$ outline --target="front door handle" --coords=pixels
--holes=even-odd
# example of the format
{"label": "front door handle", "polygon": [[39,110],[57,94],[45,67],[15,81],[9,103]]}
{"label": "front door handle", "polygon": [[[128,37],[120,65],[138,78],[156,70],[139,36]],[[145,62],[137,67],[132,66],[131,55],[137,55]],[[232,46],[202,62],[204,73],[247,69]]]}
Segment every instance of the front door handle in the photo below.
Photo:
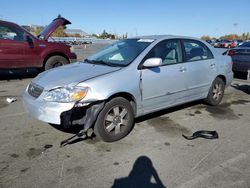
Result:
{"label": "front door handle", "polygon": [[179,71],[182,72],[186,72],[188,70],[184,67],[180,67]]}

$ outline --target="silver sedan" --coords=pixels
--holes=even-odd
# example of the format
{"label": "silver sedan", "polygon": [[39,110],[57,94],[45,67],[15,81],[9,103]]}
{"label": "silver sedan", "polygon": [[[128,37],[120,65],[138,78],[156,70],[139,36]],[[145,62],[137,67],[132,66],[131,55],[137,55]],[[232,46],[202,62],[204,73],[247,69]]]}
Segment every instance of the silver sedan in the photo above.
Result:
{"label": "silver sedan", "polygon": [[196,38],[173,36],[145,36],[118,41],[83,61],[50,70],[39,74],[28,86],[23,96],[24,105],[29,113],[36,118],[47,123],[58,124],[65,127],[69,127],[75,124],[82,127],[84,131],[94,128],[94,133],[104,141],[110,142],[119,140],[127,135],[133,127],[135,118],[143,115],[188,102],[203,99],[210,105],[217,105],[221,102],[224,92],[225,87],[229,85],[233,78],[231,57],[222,55],[207,43]]}

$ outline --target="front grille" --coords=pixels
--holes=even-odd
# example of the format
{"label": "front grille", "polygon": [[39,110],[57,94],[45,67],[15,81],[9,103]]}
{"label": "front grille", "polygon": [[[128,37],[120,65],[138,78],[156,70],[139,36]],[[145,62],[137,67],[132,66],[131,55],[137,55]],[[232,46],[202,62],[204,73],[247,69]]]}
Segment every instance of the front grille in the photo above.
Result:
{"label": "front grille", "polygon": [[43,88],[33,83],[30,83],[29,87],[28,88],[28,93],[32,96],[36,98],[38,98],[41,94],[43,92]]}

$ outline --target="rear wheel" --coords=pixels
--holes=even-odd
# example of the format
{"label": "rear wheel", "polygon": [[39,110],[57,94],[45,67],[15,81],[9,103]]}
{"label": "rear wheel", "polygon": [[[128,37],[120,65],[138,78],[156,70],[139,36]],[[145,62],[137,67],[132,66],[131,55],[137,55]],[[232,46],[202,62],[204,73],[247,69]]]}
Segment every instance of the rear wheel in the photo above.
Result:
{"label": "rear wheel", "polygon": [[67,64],[69,64],[69,62],[65,57],[61,56],[53,56],[49,58],[45,63],[44,68],[45,70],[49,70],[49,69],[61,66]]}
{"label": "rear wheel", "polygon": [[211,87],[210,88],[207,98],[205,100],[207,103],[214,106],[219,104],[222,100],[224,94],[225,84],[223,80],[221,78],[217,77],[213,82]]}
{"label": "rear wheel", "polygon": [[94,126],[94,132],[98,138],[99,137],[102,140],[106,142],[111,142],[119,140],[126,136],[131,130],[134,124],[134,114],[133,109],[129,101],[121,97],[117,97],[106,103],[104,107],[98,116],[96,122]]}

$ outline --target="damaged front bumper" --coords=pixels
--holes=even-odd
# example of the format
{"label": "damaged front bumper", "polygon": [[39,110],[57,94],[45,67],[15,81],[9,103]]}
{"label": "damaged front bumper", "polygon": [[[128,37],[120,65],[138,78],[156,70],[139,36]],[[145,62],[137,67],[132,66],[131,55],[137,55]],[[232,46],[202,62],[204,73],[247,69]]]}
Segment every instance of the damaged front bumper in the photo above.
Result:
{"label": "damaged front bumper", "polygon": [[76,103],[65,103],[51,102],[47,102],[41,99],[41,97],[36,98],[28,94],[30,93],[26,92],[23,95],[23,104],[27,112],[33,117],[41,121],[53,124],[61,124],[61,120],[60,115],[65,111],[67,111],[73,108],[75,104]]}
{"label": "damaged front bumper", "polygon": [[[63,112],[60,117],[61,121],[61,125],[66,128],[68,128],[72,126],[73,125],[83,125],[83,130],[86,131],[94,124],[98,115],[103,108],[104,106],[104,101],[100,102],[98,102],[92,103],[87,106],[79,107],[75,107],[68,111]],[[78,106],[78,104],[75,105]]]}
{"label": "damaged front bumper", "polygon": [[23,103],[26,110],[31,116],[41,121],[48,123],[54,124],[61,125],[66,128],[68,128],[72,126],[73,125],[84,125],[83,129],[87,129],[91,127],[95,121],[97,117],[97,116],[103,107],[104,106],[104,102],[95,102],[90,104],[71,102],[73,103],[47,102],[41,99],[43,97],[40,97],[36,98],[32,96],[27,92],[26,91],[23,95]]}

